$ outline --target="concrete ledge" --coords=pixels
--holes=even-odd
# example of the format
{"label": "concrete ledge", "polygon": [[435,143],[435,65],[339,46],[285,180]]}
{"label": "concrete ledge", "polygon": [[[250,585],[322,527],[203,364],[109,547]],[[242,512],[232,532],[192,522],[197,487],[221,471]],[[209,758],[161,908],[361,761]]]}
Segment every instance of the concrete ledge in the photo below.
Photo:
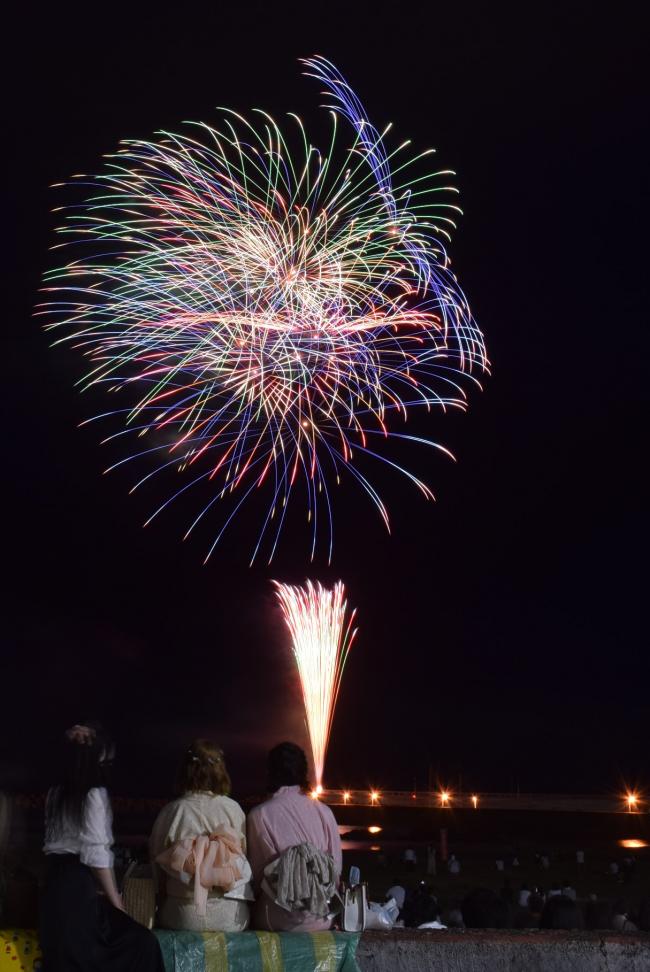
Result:
{"label": "concrete ledge", "polygon": [[650,972],[650,933],[618,934],[613,932],[491,931],[404,931],[364,932],[358,945],[357,958],[361,972]]}

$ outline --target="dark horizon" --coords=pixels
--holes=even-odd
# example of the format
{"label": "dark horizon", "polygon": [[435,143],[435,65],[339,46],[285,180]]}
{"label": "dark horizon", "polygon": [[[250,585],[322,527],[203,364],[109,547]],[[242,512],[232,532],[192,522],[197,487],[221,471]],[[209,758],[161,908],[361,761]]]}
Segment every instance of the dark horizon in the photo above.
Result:
{"label": "dark horizon", "polygon": [[[9,215],[5,324],[8,369],[5,490],[5,633],[0,785],[23,790],[49,785],[56,739],[68,725],[88,716],[103,719],[119,741],[115,792],[164,795],[171,788],[179,755],[194,735],[212,736],[224,746],[236,793],[263,787],[265,751],[285,736],[306,744],[300,691],[269,580],[344,580],[361,629],[346,668],[324,777],[331,785],[422,788],[433,778],[479,790],[610,792],[647,785],[648,662],[646,609],[647,505],[642,455],[647,399],[647,248],[642,205],[647,202],[645,32],[625,8],[600,20],[589,3],[571,3],[516,12],[470,3],[446,10],[411,6],[388,20],[387,8],[365,5],[310,18],[252,4],[179,20],[166,12],[92,24],[71,14],[19,14],[7,88],[13,95],[4,213]],[[308,561],[308,538],[292,523],[271,566],[247,567],[252,526],[246,511],[204,568],[210,531],[181,543],[191,512],[179,508],[141,530],[154,499],[127,493],[133,481],[119,473],[101,476],[107,462],[96,426],[77,427],[105,401],[74,390],[84,364],[69,348],[53,348],[32,312],[43,271],[53,265],[53,207],[65,202],[49,186],[79,172],[95,172],[120,139],[179,127],[184,119],[214,120],[217,105],[318,118],[318,85],[302,76],[297,59],[317,52],[329,57],[349,80],[379,128],[392,120],[398,139],[436,148],[439,166],[456,170],[463,216],[449,246],[453,265],[487,341],[493,372],[464,415],[418,417],[412,424],[453,450],[458,462],[417,454],[415,466],[437,494],[433,505],[390,475],[381,484],[393,519],[390,537],[359,490],[346,486],[338,501],[333,565]]]}

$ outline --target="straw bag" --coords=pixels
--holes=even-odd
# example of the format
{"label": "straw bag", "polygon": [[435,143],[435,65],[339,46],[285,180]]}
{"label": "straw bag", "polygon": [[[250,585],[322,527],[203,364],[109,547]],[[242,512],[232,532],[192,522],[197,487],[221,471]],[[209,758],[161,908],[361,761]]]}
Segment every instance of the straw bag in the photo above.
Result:
{"label": "straw bag", "polygon": [[130,917],[147,928],[152,930],[155,920],[156,900],[155,883],[151,873],[151,868],[147,865],[139,865],[134,862],[129,867],[125,875],[123,883],[123,899],[125,910]]}

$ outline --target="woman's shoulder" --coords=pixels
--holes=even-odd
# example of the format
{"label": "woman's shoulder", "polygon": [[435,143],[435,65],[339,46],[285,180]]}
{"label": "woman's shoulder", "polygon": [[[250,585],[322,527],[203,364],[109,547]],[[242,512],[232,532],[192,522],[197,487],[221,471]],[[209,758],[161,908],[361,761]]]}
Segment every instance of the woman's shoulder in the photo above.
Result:
{"label": "woman's shoulder", "polygon": [[331,808],[323,802],[319,800],[311,801],[309,802],[316,807],[320,815],[329,822],[336,825],[336,818]]}
{"label": "woman's shoulder", "polygon": [[258,804],[249,810],[246,816],[249,825],[258,823],[267,816],[268,807],[271,801],[269,799]]}
{"label": "woman's shoulder", "polygon": [[173,812],[187,803],[186,796],[180,796],[168,802],[162,807],[161,812]]}
{"label": "woman's shoulder", "polygon": [[200,816],[192,801],[185,797],[181,796],[169,802],[162,807],[157,816],[152,829],[152,840],[154,844],[163,843],[171,836],[172,840],[180,839],[188,828],[193,831],[199,823]]}
{"label": "woman's shoulder", "polygon": [[87,805],[98,807],[110,808],[110,799],[106,787],[100,786],[102,787],[93,787],[88,790],[86,797]]}
{"label": "woman's shoulder", "polygon": [[229,796],[223,795],[215,795],[211,798],[215,801],[216,805],[222,806],[228,813],[235,817],[243,817],[245,816],[244,812],[238,802]]}
{"label": "woman's shoulder", "polygon": [[175,819],[183,812],[186,802],[183,797],[179,797],[164,804],[158,813],[156,819],[155,826],[159,826]]}
{"label": "woman's shoulder", "polygon": [[106,787],[93,787],[88,790],[83,806],[83,817],[86,822],[103,820],[108,822],[112,821],[112,809],[109,795]]}

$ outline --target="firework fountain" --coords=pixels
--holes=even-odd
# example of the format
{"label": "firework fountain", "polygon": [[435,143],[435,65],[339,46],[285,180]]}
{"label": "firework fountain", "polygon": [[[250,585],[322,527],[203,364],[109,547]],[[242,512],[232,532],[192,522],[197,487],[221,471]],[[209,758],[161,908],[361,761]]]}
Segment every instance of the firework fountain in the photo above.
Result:
{"label": "firework fountain", "polygon": [[344,585],[340,581],[330,590],[308,581],[304,587],[273,582],[292,641],[292,647],[300,678],[312,751],[317,786],[321,787],[326,752],[345,662],[356,633],[353,627],[356,611],[352,611],[349,617]]}

